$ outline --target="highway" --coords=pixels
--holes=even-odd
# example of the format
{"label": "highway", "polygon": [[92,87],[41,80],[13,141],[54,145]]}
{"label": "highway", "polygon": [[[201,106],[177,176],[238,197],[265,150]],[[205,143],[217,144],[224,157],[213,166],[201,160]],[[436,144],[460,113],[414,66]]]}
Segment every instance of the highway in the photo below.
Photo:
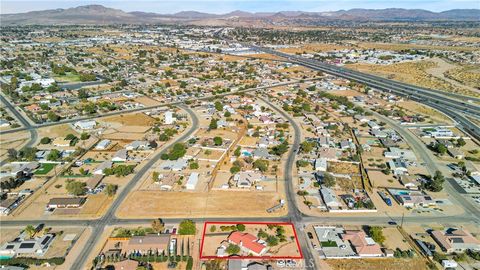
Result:
{"label": "highway", "polygon": [[437,90],[423,88],[369,74],[364,73],[349,69],[294,55],[284,53],[271,49],[249,44],[249,46],[258,51],[286,58],[289,62],[294,63],[333,75],[362,83],[376,89],[389,93],[393,93],[400,96],[404,96],[416,101],[440,110],[457,121],[464,131],[476,139],[480,141],[480,127],[479,127],[462,114],[467,114],[476,117],[480,117],[480,106],[472,102],[480,102],[480,98],[465,96],[453,93],[444,92]]}

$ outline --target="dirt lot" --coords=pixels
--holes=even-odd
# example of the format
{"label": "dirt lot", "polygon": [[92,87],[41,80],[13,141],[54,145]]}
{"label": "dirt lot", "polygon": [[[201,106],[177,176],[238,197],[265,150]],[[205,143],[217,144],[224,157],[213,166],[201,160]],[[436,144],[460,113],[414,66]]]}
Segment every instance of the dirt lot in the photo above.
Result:
{"label": "dirt lot", "polygon": [[0,159],[4,159],[7,158],[7,150],[11,148],[18,149],[27,142],[30,137],[30,133],[23,131],[19,132],[14,133],[1,135],[0,150]]}
{"label": "dirt lot", "polygon": [[154,124],[156,120],[153,118],[142,113],[136,113],[132,114],[128,114],[115,116],[102,119],[102,121],[108,122],[119,123],[123,125],[130,126],[150,126]]}
{"label": "dirt lot", "polygon": [[65,125],[59,125],[50,127],[46,127],[38,129],[37,128],[39,138],[48,137],[53,138],[60,137],[64,137],[69,134],[71,134],[78,135],[76,131],[69,125],[67,124],[63,124]]}
{"label": "dirt lot", "polygon": [[407,259],[384,258],[380,259],[350,259],[326,260],[332,269],[337,270],[349,270],[353,269],[358,270],[373,270],[371,269],[380,270],[413,270],[411,269],[419,270],[428,269],[426,263],[423,259],[418,258],[414,259]]}
{"label": "dirt lot", "polygon": [[[247,217],[252,216],[281,216],[286,214],[286,210],[281,210],[271,214],[266,213],[266,209],[271,207],[277,204],[280,198],[278,194],[270,192],[255,193],[249,192],[222,191],[200,192],[195,193],[179,192],[138,191],[137,191],[134,191],[121,206],[116,215],[123,218],[149,218],[161,216],[164,217],[202,217],[207,216],[214,217],[243,216]],[[233,196],[236,200],[231,200]]]}

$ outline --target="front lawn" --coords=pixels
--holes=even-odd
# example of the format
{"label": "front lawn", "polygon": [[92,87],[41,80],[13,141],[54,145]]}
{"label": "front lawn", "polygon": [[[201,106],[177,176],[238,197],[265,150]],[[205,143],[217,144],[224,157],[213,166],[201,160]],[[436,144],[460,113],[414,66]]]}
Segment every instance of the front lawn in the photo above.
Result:
{"label": "front lawn", "polygon": [[53,163],[41,163],[40,166],[40,168],[35,171],[34,174],[37,175],[45,175],[49,173],[57,164]]}
{"label": "front lawn", "polygon": [[321,244],[322,247],[337,247],[337,245],[335,241],[322,241]]}

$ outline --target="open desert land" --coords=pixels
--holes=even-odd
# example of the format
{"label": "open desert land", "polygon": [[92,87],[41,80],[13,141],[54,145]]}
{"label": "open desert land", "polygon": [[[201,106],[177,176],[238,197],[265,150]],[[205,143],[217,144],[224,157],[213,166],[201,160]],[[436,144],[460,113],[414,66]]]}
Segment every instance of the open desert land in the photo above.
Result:
{"label": "open desert land", "polygon": [[154,118],[143,113],[131,113],[129,114],[121,114],[119,115],[102,118],[101,121],[109,123],[113,126],[123,125],[124,126],[152,126],[156,121]]}
{"label": "open desert land", "polygon": [[450,63],[440,58],[435,58],[428,60],[435,63],[437,66],[426,70],[431,75],[446,81],[460,88],[463,88],[470,91],[480,93],[480,68],[475,66],[461,66]]}
{"label": "open desert land", "polygon": [[419,61],[415,62],[409,62],[387,65],[359,64],[348,64],[347,67],[363,72],[375,74],[383,77],[400,81],[423,87],[454,93],[472,96],[476,97],[480,97],[480,93],[478,92],[465,89],[452,84],[442,79],[440,79],[428,73],[427,70],[435,67],[438,65],[431,61]]}
{"label": "open desert land", "polygon": [[17,132],[6,134],[1,135],[0,150],[0,160],[3,160],[7,158],[8,153],[8,149],[19,149],[29,141],[30,137],[30,133],[26,131],[20,131],[18,132]]}
{"label": "open desert land", "polygon": [[72,134],[78,137],[78,132],[73,129],[70,124],[65,124],[61,125],[58,125],[49,127],[45,127],[37,129],[38,133],[38,136],[40,139],[44,137],[54,138],[59,137],[65,137],[69,134]]}
{"label": "open desert land", "polygon": [[[192,193],[188,192],[169,192],[147,191],[133,191],[120,207],[116,216],[123,218],[137,218],[176,217],[264,217],[282,216],[286,214],[286,209],[282,209],[270,214],[266,212],[267,209],[277,204],[282,197],[273,192],[247,192],[221,191],[199,192]],[[236,200],[231,200],[233,196]]]}
{"label": "open desert land", "polygon": [[439,111],[427,106],[419,104],[419,103],[413,101],[407,100],[405,100],[398,103],[397,102],[397,106],[404,109],[408,112],[415,114],[419,114],[425,117],[426,117],[426,119],[425,123],[444,124],[453,124],[453,122],[451,118],[440,112]]}

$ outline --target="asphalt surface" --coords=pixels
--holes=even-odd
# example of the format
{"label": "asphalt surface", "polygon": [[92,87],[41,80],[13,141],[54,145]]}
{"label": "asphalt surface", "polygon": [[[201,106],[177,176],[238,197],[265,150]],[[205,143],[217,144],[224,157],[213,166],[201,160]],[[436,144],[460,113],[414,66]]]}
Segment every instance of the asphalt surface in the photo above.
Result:
{"label": "asphalt surface", "polygon": [[[33,147],[38,137],[38,134],[36,130],[31,128],[33,127],[32,126],[28,120],[16,109],[14,105],[12,105],[8,99],[3,96],[3,93],[0,94],[0,100],[6,107],[14,116],[20,123],[25,129],[29,131],[30,135],[29,141],[23,146],[26,147]],[[0,162],[0,166],[3,166],[6,162],[6,160],[4,160]]]}
{"label": "asphalt surface", "polygon": [[122,190],[116,198],[106,213],[101,219],[94,221],[89,225],[93,227],[91,235],[77,258],[72,265],[71,269],[76,270],[84,269],[83,268],[93,249],[100,239],[100,237],[106,226],[111,224],[113,219],[115,221],[115,213],[126,198],[130,192],[156,162],[160,160],[162,154],[166,152],[173,145],[178,142],[182,142],[188,140],[198,128],[199,122],[198,118],[192,110],[186,106],[179,105],[181,108],[187,111],[191,118],[192,124],[188,131],[181,136],[164,147],[163,150],[158,153],[149,160],[135,175]]}
{"label": "asphalt surface", "polygon": [[307,269],[319,269],[313,256],[312,250],[309,246],[309,241],[306,237],[305,232],[303,234],[304,224],[302,219],[303,215],[298,208],[297,202],[295,196],[293,178],[293,170],[295,167],[295,158],[301,142],[301,129],[295,121],[290,115],[266,98],[261,97],[257,97],[266,103],[278,113],[288,120],[294,130],[294,140],[289,150],[287,160],[285,164],[285,171],[284,175],[286,184],[285,184],[288,207],[288,213],[289,221],[293,223],[296,229],[300,247],[303,255],[305,263],[304,267]]}

